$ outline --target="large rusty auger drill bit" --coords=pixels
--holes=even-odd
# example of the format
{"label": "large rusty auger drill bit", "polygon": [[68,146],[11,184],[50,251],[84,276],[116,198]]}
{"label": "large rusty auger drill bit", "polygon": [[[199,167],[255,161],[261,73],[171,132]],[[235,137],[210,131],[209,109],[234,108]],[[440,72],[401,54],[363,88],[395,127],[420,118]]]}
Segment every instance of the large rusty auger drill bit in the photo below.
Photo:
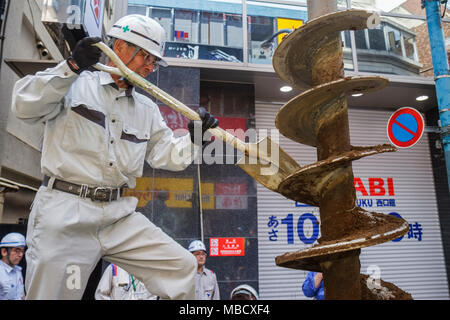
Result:
{"label": "large rusty auger drill bit", "polygon": [[355,147],[350,144],[347,95],[358,93],[365,93],[381,89],[387,85],[388,80],[381,77],[357,77],[345,78],[344,73],[340,32],[346,30],[355,30],[367,28],[367,21],[374,14],[363,10],[348,10],[326,14],[311,20],[288,35],[281,43],[275,52],[273,59],[273,65],[276,72],[281,79],[299,89],[305,91],[282,107],[276,117],[276,125],[282,134],[297,142],[317,147],[318,162],[301,168],[287,177],[278,187],[278,192],[293,200],[320,207],[321,237],[318,244],[308,249],[287,253],[276,257],[276,264],[283,267],[324,272],[325,299],[361,299],[360,268],[359,254],[361,248],[393,240],[407,233],[409,225],[405,220],[388,215],[367,211],[355,205],[356,195],[353,179],[352,161],[379,153],[397,151],[392,145],[382,145],[371,147]]}

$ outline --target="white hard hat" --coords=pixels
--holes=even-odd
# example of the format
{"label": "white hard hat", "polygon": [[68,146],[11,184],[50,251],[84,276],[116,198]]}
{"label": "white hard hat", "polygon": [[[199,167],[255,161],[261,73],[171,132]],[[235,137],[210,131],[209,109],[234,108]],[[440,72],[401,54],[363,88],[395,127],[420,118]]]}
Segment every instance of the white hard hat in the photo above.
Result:
{"label": "white hard hat", "polygon": [[128,15],[123,17],[116,22],[107,34],[110,37],[120,39],[133,44],[145,50],[160,59],[157,63],[165,67],[169,65],[163,59],[166,35],[164,29],[158,22],[151,18],[143,15],[134,14],[132,15]]}
{"label": "white hard hat", "polygon": [[206,252],[206,248],[203,242],[199,240],[194,240],[189,244],[188,251],[192,252],[202,250]]}
{"label": "white hard hat", "polygon": [[26,247],[25,238],[22,234],[18,233],[9,233],[3,237],[0,243],[0,247]]}
{"label": "white hard hat", "polygon": [[230,295],[230,299],[231,298],[236,294],[247,294],[247,296],[250,292],[258,301],[259,297],[258,294],[254,288],[249,285],[245,284],[242,284],[233,289]]}

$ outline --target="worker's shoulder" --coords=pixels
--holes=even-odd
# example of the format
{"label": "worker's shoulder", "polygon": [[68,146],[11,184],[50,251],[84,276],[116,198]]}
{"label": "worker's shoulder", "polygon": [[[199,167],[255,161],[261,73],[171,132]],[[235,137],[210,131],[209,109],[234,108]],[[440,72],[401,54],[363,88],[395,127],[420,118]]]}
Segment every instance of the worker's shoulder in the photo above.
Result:
{"label": "worker's shoulder", "polygon": [[100,76],[100,72],[95,72],[87,70],[81,72],[78,77],[78,80],[94,80],[99,81],[100,79],[99,74]]}
{"label": "worker's shoulder", "polygon": [[139,102],[139,103],[151,108],[157,108],[157,106],[155,102],[153,101],[148,97],[140,93],[135,90],[134,95],[136,101]]}
{"label": "worker's shoulder", "polygon": [[211,276],[215,276],[215,272],[212,270],[205,267],[204,266],[204,270],[206,274]]}

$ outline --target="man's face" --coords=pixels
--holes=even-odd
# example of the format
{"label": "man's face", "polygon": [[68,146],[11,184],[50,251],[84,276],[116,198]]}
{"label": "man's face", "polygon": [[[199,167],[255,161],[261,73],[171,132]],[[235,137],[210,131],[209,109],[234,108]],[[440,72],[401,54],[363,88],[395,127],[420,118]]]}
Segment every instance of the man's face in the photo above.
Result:
{"label": "man's face", "polygon": [[193,254],[197,260],[198,265],[199,267],[203,267],[205,265],[206,259],[206,252],[202,251],[204,250],[200,250],[198,251],[194,251]]}
{"label": "man's face", "polygon": [[246,294],[241,293],[237,294],[236,294],[232,296],[231,300],[255,300],[255,298],[250,293]]}
{"label": "man's face", "polygon": [[3,261],[11,266],[19,264],[23,257],[24,253],[24,248],[11,248],[11,251],[9,256],[9,260],[8,262],[7,256],[8,254],[7,249],[2,248],[1,252],[2,256],[2,261]]}
{"label": "man's face", "polygon": [[134,58],[130,61],[136,48],[137,47],[124,41],[120,39],[117,39],[114,45],[114,50],[117,55],[125,64],[128,63],[128,68],[133,71],[140,75],[141,77],[146,78],[149,74],[153,72],[157,66],[156,63],[156,57],[142,49],[138,52]]}

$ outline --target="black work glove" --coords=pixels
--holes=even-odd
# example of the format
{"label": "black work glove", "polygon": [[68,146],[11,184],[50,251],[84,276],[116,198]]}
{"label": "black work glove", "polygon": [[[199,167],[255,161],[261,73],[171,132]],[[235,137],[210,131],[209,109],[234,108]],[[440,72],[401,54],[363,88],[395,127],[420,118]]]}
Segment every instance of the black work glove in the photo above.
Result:
{"label": "black work glove", "polygon": [[209,141],[204,141],[203,138],[204,134],[208,129],[217,127],[219,125],[219,121],[202,107],[200,107],[196,112],[199,113],[201,120],[201,137],[195,137],[195,133],[200,134],[200,121],[190,121],[188,125],[189,130],[192,143],[199,145],[199,144],[203,145]]}
{"label": "black work glove", "polygon": [[97,47],[91,45],[102,41],[102,39],[98,37],[85,37],[77,43],[73,51],[71,56],[67,60],[67,62],[72,71],[78,74],[87,69],[98,62],[99,62],[101,55],[102,51]]}

